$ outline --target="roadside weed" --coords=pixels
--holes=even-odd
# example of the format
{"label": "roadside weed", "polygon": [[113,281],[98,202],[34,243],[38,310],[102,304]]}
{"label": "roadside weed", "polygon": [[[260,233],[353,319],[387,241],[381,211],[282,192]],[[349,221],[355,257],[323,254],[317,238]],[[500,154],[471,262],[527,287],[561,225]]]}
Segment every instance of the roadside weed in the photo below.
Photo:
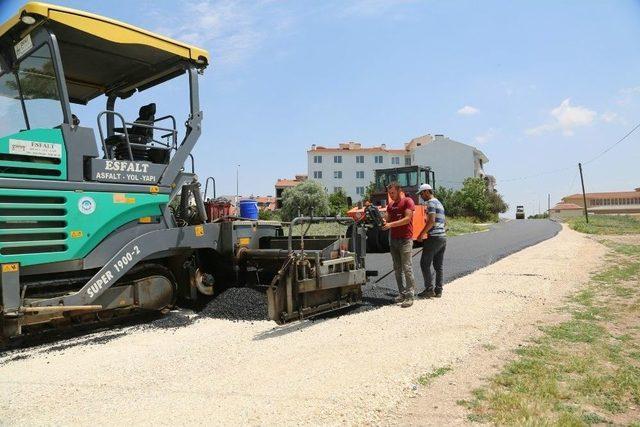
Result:
{"label": "roadside weed", "polygon": [[474,390],[470,399],[457,402],[469,411],[468,420],[503,425],[553,425],[574,426],[605,424],[640,425],[635,421],[640,419],[640,281],[640,245],[624,245],[608,241],[607,245],[613,250],[607,268],[594,275],[590,283],[570,298],[562,311],[571,315],[570,319],[556,325],[541,326],[542,336],[515,350],[516,358],[510,362],[482,388]]}
{"label": "roadside weed", "polygon": [[419,384],[424,386],[428,385],[431,381],[433,379],[441,376],[452,370],[452,368],[447,366],[439,367],[428,373],[421,375],[418,379]]}

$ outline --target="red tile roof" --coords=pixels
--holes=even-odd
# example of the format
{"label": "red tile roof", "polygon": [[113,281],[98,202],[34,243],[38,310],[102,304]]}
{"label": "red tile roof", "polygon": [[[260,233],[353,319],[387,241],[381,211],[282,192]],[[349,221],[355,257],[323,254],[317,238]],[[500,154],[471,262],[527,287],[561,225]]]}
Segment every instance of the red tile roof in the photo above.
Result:
{"label": "red tile roof", "polygon": [[[612,192],[587,193],[586,194],[586,198],[613,198],[636,197],[640,197],[640,187],[634,191]],[[573,194],[568,196],[563,197],[563,200],[567,199],[576,198],[582,198],[582,193]]]}
{"label": "red tile roof", "polygon": [[566,203],[560,202],[555,205],[552,209],[553,210],[580,210],[584,209],[582,207],[572,203]]}
{"label": "red tile roof", "polygon": [[298,185],[301,182],[299,181],[288,179],[278,179],[275,185],[277,187],[290,187]]}

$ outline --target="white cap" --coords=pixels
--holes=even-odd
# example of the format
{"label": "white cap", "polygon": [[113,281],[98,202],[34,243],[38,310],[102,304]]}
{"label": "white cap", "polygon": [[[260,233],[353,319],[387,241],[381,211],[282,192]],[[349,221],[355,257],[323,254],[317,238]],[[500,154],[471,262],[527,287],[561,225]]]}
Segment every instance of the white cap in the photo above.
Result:
{"label": "white cap", "polygon": [[432,186],[428,184],[421,184],[419,188],[419,193],[420,193],[427,190],[433,190]]}

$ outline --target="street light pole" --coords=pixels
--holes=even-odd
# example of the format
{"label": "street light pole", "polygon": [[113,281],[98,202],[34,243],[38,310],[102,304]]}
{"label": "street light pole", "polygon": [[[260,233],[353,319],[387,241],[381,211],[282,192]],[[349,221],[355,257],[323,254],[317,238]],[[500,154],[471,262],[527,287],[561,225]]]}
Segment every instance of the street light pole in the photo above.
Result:
{"label": "street light pole", "polygon": [[236,166],[236,207],[239,202],[239,169],[240,165],[238,163]]}

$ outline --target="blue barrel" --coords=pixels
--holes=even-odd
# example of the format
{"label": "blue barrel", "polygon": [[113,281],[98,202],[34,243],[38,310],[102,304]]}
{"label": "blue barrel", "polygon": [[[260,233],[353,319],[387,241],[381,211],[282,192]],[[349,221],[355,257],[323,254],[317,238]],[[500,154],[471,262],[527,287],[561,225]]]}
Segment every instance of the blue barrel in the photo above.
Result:
{"label": "blue barrel", "polygon": [[239,200],[240,217],[250,219],[259,219],[258,210],[258,206],[257,201],[249,199]]}

